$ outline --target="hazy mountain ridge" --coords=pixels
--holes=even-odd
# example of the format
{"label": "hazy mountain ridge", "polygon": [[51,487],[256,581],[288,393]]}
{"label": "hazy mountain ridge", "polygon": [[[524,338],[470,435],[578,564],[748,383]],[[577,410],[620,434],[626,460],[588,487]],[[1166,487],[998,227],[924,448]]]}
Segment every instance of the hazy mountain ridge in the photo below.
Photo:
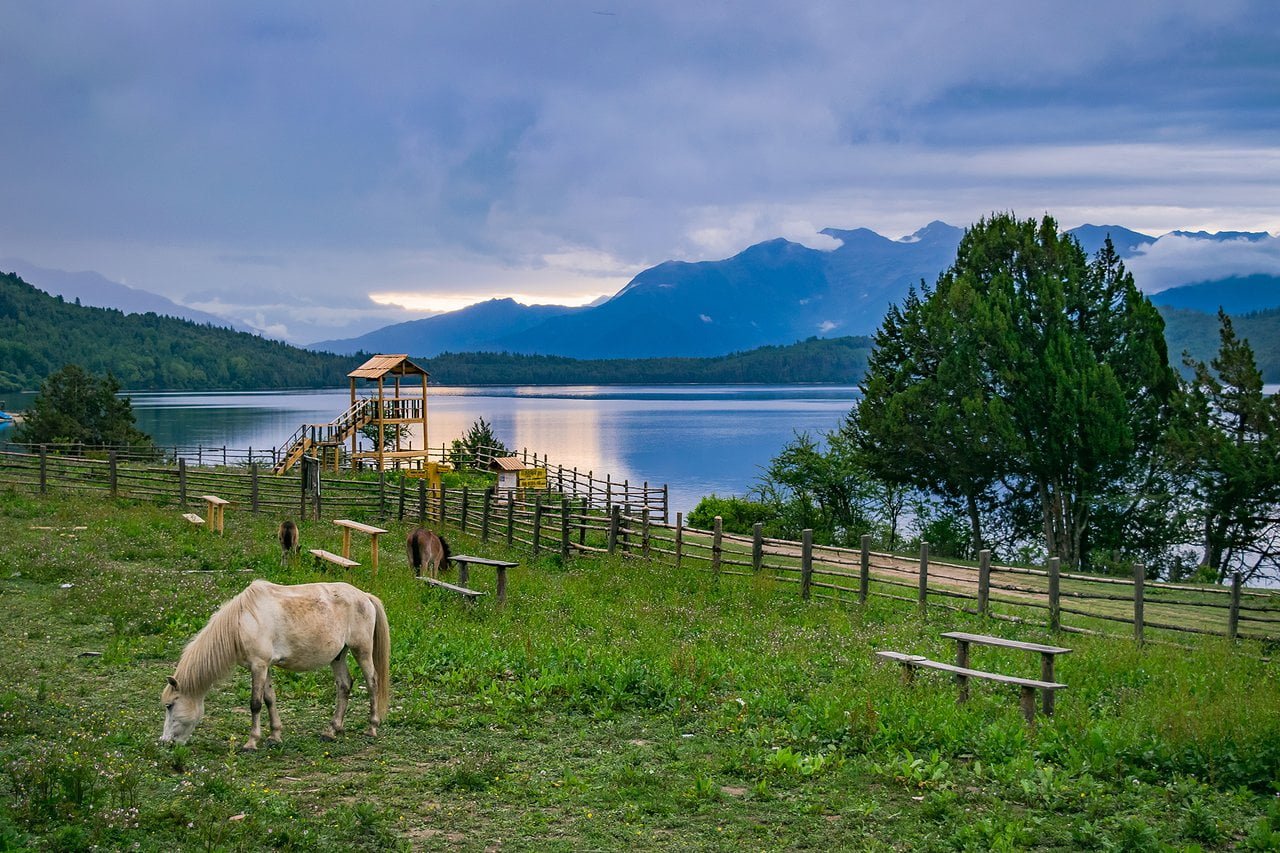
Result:
{"label": "hazy mountain ridge", "polygon": [[94,271],[70,271],[42,268],[18,258],[0,258],[0,272],[13,272],[26,282],[52,296],[61,296],[65,301],[74,303],[77,299],[82,306],[114,309],[129,314],[144,314],[149,313],[258,334],[259,330],[236,323],[226,318],[178,304],[163,296],[115,282]]}
{"label": "hazy mountain ridge", "polygon": [[[899,303],[912,286],[931,282],[952,262],[964,230],[936,220],[908,237],[893,240],[868,229],[824,229],[821,233],[840,242],[835,249],[815,249],[779,238],[757,243],[726,259],[696,262],[668,261],[642,271],[612,298],[594,307],[548,311],[554,306],[523,306],[505,299],[501,313],[481,306],[379,330],[352,339],[321,342],[313,346],[346,352],[358,349],[405,352],[427,358],[443,352],[478,351],[555,355],[584,359],[619,358],[708,357],[765,346],[788,344],[814,336],[872,335],[890,304]],[[1174,286],[1152,296],[1155,302],[1215,313],[1220,303],[1231,313],[1280,307],[1280,278],[1263,274],[1195,281],[1193,293]],[[1164,239],[1255,243],[1272,238],[1266,232],[1174,232],[1158,237],[1119,226],[1086,224],[1069,231],[1092,256],[1109,236],[1122,259],[1149,252]]]}

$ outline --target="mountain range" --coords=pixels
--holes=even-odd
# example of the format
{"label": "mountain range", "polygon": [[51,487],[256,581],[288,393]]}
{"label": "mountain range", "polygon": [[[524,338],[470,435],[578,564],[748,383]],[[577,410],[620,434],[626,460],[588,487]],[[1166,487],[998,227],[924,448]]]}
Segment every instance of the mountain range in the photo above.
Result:
{"label": "mountain range", "polygon": [[[481,302],[453,312],[390,325],[356,337],[317,341],[309,349],[348,355],[364,352],[401,352],[427,359],[443,353],[480,352],[565,356],[579,359],[709,357],[804,340],[873,334],[889,305],[900,302],[911,286],[932,282],[953,260],[964,229],[936,221],[896,241],[864,228],[822,230],[835,247],[821,250],[779,238],[757,243],[726,259],[698,262],[668,261],[642,271],[612,297],[591,306],[525,305],[508,298]],[[1160,289],[1150,296],[1157,305],[1214,314],[1220,306],[1233,315],[1280,307],[1280,277],[1274,274],[1280,252],[1268,247],[1280,244],[1267,232],[1172,232],[1156,237],[1121,226],[1086,224],[1069,231],[1092,256],[1109,236],[1121,257],[1138,264],[1160,258]],[[0,260],[0,269],[14,270],[43,290],[83,304],[187,319],[197,323],[238,328],[227,320],[109,280],[93,272],[69,273],[39,268],[12,258]],[[1224,265],[1187,262],[1187,248],[1209,249]]]}
{"label": "mountain range", "polygon": [[[783,345],[807,338],[873,334],[889,305],[901,301],[911,286],[933,281],[953,260],[964,229],[936,221],[909,236],[894,241],[867,229],[821,231],[839,244],[826,251],[779,239],[758,243],[727,259],[692,263],[669,261],[645,270],[609,300],[593,307],[525,306],[508,299],[495,299],[442,315],[393,325],[354,338],[316,342],[310,348],[347,354],[359,352],[403,352],[426,358],[446,352],[500,352],[567,356],[584,359],[713,356],[770,345]],[[1280,307],[1280,277],[1263,273],[1209,280],[1189,280],[1190,268],[1178,285],[1151,295],[1155,304],[1215,313],[1219,306],[1234,314]],[[1258,243],[1276,239],[1264,232],[1174,232],[1158,237],[1113,225],[1084,225],[1069,231],[1092,256],[1109,236],[1122,259],[1149,252],[1163,240]]]}

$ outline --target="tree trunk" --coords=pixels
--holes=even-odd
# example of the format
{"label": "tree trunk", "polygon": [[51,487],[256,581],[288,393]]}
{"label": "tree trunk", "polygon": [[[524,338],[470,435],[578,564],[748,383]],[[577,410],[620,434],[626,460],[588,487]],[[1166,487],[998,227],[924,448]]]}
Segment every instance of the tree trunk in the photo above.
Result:
{"label": "tree trunk", "polygon": [[981,527],[981,522],[978,510],[977,500],[975,495],[970,494],[966,496],[966,501],[971,527],[973,554],[975,555],[981,552],[985,546],[983,542]]}

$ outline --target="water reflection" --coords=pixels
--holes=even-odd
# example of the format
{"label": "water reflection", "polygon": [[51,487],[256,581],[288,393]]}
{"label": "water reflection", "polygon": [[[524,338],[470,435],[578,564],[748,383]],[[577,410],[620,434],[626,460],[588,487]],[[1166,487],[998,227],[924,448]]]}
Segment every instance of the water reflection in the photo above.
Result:
{"label": "water reflection", "polygon": [[[434,448],[460,437],[477,418],[483,417],[508,446],[550,456],[552,462],[632,482],[667,483],[671,490],[671,512],[688,512],[706,493],[741,494],[753,485],[761,469],[797,431],[825,432],[838,426],[856,393],[855,388],[823,386],[650,386],[634,388],[579,386],[431,387],[428,402],[428,438]],[[315,391],[242,393],[135,393],[131,395],[138,426],[161,444],[268,449],[282,445],[302,423],[327,423],[349,406],[349,389]],[[422,445],[416,431],[411,440],[415,448]]]}

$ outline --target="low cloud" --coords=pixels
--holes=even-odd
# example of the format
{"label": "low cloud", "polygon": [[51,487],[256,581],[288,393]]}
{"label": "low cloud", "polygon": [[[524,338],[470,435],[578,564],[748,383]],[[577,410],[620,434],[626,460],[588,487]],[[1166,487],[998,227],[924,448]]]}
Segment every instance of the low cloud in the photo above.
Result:
{"label": "low cloud", "polygon": [[1280,275],[1280,239],[1269,237],[1254,241],[1243,239],[1220,241],[1181,236],[1165,235],[1125,261],[1139,287],[1145,292],[1154,293],[1176,286],[1231,277],[1257,274]]}

